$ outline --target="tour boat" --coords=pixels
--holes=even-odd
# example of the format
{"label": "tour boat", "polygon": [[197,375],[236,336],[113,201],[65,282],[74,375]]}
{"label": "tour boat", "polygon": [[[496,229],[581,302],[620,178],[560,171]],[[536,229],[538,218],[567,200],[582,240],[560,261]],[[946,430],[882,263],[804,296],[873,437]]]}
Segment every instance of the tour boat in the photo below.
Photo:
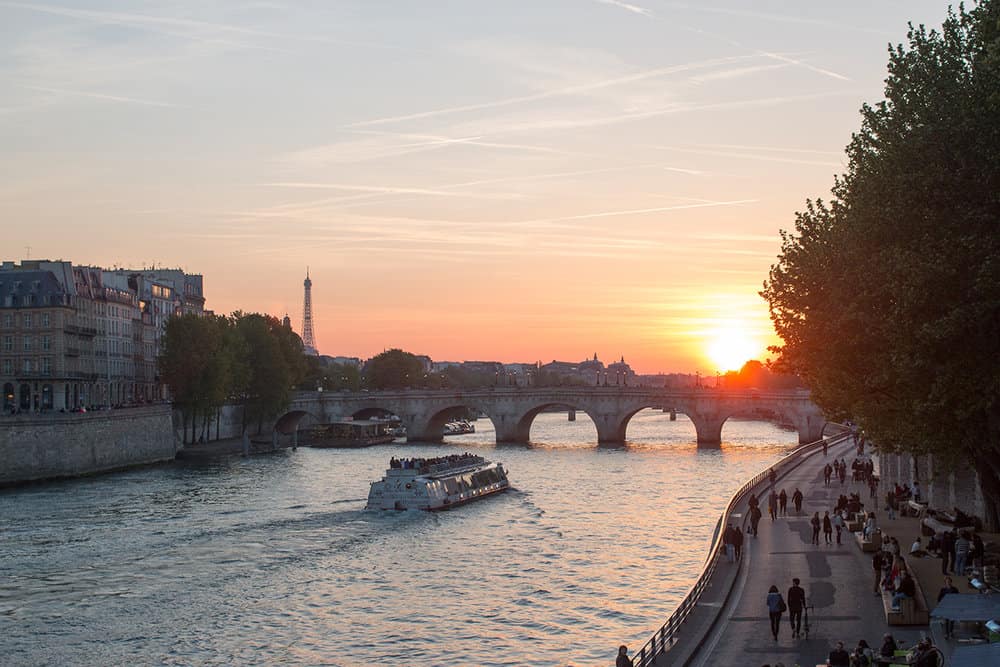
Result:
{"label": "tour boat", "polygon": [[417,458],[401,460],[393,459],[383,480],[372,482],[366,509],[397,510],[419,509],[432,511],[443,510],[507,490],[510,486],[506,473],[501,464],[488,461],[479,456],[464,454],[426,459]]}
{"label": "tour boat", "polygon": [[317,448],[357,448],[390,443],[397,439],[390,421],[358,420],[348,420],[335,422],[314,427],[307,435],[305,443]]}

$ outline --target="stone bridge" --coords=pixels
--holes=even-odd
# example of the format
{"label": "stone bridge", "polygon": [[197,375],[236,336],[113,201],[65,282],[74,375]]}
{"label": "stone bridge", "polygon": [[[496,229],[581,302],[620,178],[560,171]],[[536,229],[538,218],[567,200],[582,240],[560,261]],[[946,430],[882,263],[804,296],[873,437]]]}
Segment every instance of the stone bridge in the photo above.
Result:
{"label": "stone bridge", "polygon": [[528,443],[533,419],[543,411],[554,408],[566,408],[586,413],[596,425],[599,444],[624,445],[629,420],[640,410],[654,408],[684,413],[695,425],[699,445],[720,445],[723,424],[730,416],[739,415],[766,417],[771,414],[796,427],[802,443],[820,439],[826,419],[805,390],[789,392],[732,391],[705,389],[678,390],[617,386],[613,387],[498,387],[467,390],[412,390],[369,392],[304,392],[296,394],[287,412],[276,421],[274,428],[280,434],[294,434],[299,427],[353,418],[363,418],[386,413],[397,415],[406,428],[408,441],[441,442],[443,426],[461,411],[470,409],[485,414],[495,426],[497,443]]}

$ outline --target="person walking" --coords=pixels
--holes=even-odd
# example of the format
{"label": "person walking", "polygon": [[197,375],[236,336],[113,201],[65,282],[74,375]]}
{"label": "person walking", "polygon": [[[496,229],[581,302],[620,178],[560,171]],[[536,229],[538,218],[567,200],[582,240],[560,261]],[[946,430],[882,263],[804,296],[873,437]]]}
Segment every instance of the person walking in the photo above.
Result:
{"label": "person walking", "polygon": [[751,527],[752,533],[755,538],[758,536],[758,526],[762,513],[758,506],[754,505],[756,506],[751,507],[750,513],[750,517]]}
{"label": "person walking", "polygon": [[942,562],[941,573],[946,575],[949,571],[949,562],[951,566],[951,571],[953,571],[955,562],[955,535],[951,530],[945,530],[942,536],[940,552],[941,551]]}
{"label": "person walking", "polygon": [[968,531],[962,531],[959,536],[954,545],[955,561],[954,573],[958,576],[963,576],[965,571],[966,563],[971,547],[971,543]]}
{"label": "person walking", "polygon": [[778,497],[776,493],[772,490],[768,498],[768,508],[770,517],[772,522],[775,520],[777,511]]}
{"label": "person walking", "polygon": [[805,605],[805,591],[800,585],[800,578],[793,578],[792,585],[787,592],[787,604],[793,639],[799,637],[801,633],[801,626],[802,612]]}
{"label": "person walking", "polygon": [[783,488],[778,496],[779,506],[779,512],[781,516],[787,516],[787,506],[788,496],[785,490]]}
{"label": "person walking", "polygon": [[813,517],[810,521],[812,528],[812,534],[811,543],[815,545],[819,545],[819,535],[821,522],[817,511]]}
{"label": "person walking", "polygon": [[872,558],[872,565],[874,577],[873,588],[873,592],[876,597],[881,597],[881,583],[883,575],[883,571],[885,564],[886,553],[881,549],[876,549]]}
{"label": "person walking", "polygon": [[826,544],[832,544],[832,524],[831,519],[829,515],[829,511],[826,511],[823,518],[823,528],[824,536]]}
{"label": "person walking", "polygon": [[836,512],[834,516],[832,521],[836,531],[836,544],[839,545],[841,544],[841,538],[842,532],[845,526],[845,523],[841,512]]}
{"label": "person walking", "polygon": [[[937,599],[939,604],[946,595],[959,593],[958,589],[953,584],[952,577],[945,577],[944,585],[940,590]],[[954,638],[954,620],[945,619],[944,624],[945,638]]]}
{"label": "person walking", "polygon": [[838,474],[840,481],[842,487],[845,483],[846,479],[846,472],[847,466],[845,461],[842,458],[841,460]]}
{"label": "person walking", "polygon": [[628,657],[626,645],[621,645],[618,650],[615,667],[633,667],[633,663],[632,659]]}
{"label": "person walking", "polygon": [[735,562],[735,530],[731,522],[727,526],[723,533],[723,542],[725,554],[726,554],[727,562],[731,563]]}
{"label": "person walking", "polygon": [[826,457],[828,453],[828,443],[826,439],[823,440],[822,448],[824,457]]}
{"label": "person walking", "polygon": [[775,641],[777,641],[780,628],[780,623],[781,617],[787,606],[778,589],[775,585],[771,585],[766,599],[766,603],[769,613],[771,632]]}
{"label": "person walking", "polygon": [[828,462],[823,468],[824,480],[824,485],[829,487],[833,470],[833,469]]}
{"label": "person walking", "polygon": [[735,547],[735,557],[738,562],[741,559],[742,549],[744,538],[745,537],[741,527],[737,525],[736,530],[734,537],[735,541],[734,543]]}
{"label": "person walking", "polygon": [[796,514],[801,513],[802,502],[803,500],[803,495],[801,491],[796,487],[792,496],[792,500],[795,507]]}

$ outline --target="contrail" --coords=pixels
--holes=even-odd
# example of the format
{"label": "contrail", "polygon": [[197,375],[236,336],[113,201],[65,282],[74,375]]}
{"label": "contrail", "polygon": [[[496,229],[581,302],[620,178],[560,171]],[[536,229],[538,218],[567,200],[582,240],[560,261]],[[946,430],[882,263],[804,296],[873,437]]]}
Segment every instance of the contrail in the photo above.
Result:
{"label": "contrail", "polygon": [[108,101],[122,102],[147,106],[164,107],[183,108],[179,105],[171,103],[141,99],[115,95],[104,94],[85,91],[81,91],[29,85],[21,85],[20,87],[31,90],[56,94],[79,96],[86,97]]}
{"label": "contrail", "polygon": [[727,64],[758,57],[763,54],[757,54],[713,59],[642,71],[619,77],[526,95],[480,103],[452,107],[356,122],[344,126],[348,128],[363,127],[420,119],[450,114],[509,106],[546,99],[559,96],[576,94],[651,78],[718,65]]}
{"label": "contrail", "polygon": [[652,12],[645,8],[618,0],[596,0],[598,3],[608,5],[619,7],[633,13],[645,16],[652,16]]}

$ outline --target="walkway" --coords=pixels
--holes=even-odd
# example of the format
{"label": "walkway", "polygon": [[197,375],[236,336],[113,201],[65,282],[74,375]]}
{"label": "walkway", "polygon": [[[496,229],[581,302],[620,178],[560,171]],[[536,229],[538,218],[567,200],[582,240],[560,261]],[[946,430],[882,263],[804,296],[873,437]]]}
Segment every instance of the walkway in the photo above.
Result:
{"label": "walkway", "polygon": [[[925,627],[889,628],[886,624],[881,600],[872,594],[871,554],[863,554],[847,530],[840,545],[825,545],[821,531],[819,546],[812,545],[809,519],[814,512],[831,511],[839,494],[854,490],[867,502],[867,489],[861,484],[833,482],[829,487],[824,486],[821,469],[827,461],[842,457],[849,461],[854,459],[854,446],[845,444],[831,447],[827,458],[817,453],[777,481],[777,490],[784,488],[790,497],[796,486],[804,493],[803,512],[797,516],[789,498],[789,515],[771,522],[767,514],[766,483],[758,490],[764,515],[760,522],[758,538],[748,537],[744,549],[743,566],[729,602],[713,632],[705,640],[702,652],[689,664],[701,666],[783,664],[807,667],[824,663],[835,641],[842,641],[850,652],[862,637],[877,651],[884,633],[890,632],[908,648],[929,630]],[[800,578],[808,600],[814,607],[810,612],[811,630],[809,639],[792,639],[787,613],[783,616],[778,641],[772,639],[765,600],[772,583],[786,596],[793,577]],[[720,569],[736,567],[722,562]]]}

